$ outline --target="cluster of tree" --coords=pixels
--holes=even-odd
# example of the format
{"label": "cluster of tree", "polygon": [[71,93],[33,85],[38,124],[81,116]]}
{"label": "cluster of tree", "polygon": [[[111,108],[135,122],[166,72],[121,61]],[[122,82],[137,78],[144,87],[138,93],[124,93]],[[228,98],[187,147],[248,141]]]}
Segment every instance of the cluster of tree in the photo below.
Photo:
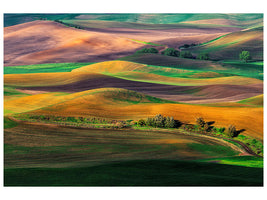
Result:
{"label": "cluster of tree", "polygon": [[197,46],[197,44],[193,43],[191,44],[185,44],[179,47],[179,49],[187,48]]}
{"label": "cluster of tree", "polygon": [[186,51],[181,51],[181,52],[173,48],[168,48],[161,52],[162,55],[172,56],[174,57],[189,58],[194,58],[192,54],[190,53],[192,52]]}
{"label": "cluster of tree", "polygon": [[162,55],[172,56],[175,57],[179,57],[180,55],[180,51],[177,50],[173,48],[168,48],[161,52]]}
{"label": "cluster of tree", "polygon": [[[162,55],[164,55],[183,58],[195,59],[195,58],[190,51],[180,51],[173,48],[168,48],[161,52]],[[209,60],[210,58],[208,53],[200,53],[197,57],[197,59],[204,60]]]}
{"label": "cluster of tree", "polygon": [[114,124],[118,122],[119,121],[114,120],[110,120],[105,118],[91,117],[84,117],[80,116],[80,117],[67,116],[63,116],[45,115],[27,115],[29,116],[24,115],[24,117],[28,117],[27,118],[36,120],[45,121],[63,122],[67,122],[84,123],[96,123],[103,124],[112,123]]}
{"label": "cluster of tree", "polygon": [[156,53],[157,55],[158,51],[158,50],[154,48],[144,48],[135,52],[138,53]]}
{"label": "cluster of tree", "polygon": [[168,117],[170,116],[164,117],[163,115],[159,114],[156,115],[156,116],[149,118],[145,119],[147,120],[141,119],[136,123],[140,126],[146,126],[160,128],[178,128],[181,124],[182,123],[178,120],[176,120],[172,117]]}
{"label": "cluster of tree", "polygon": [[228,125],[230,126],[226,129],[223,127],[217,128],[210,125],[215,122],[205,122],[205,121],[202,117],[198,117],[196,120],[196,124],[195,125],[189,124],[183,125],[183,129],[192,132],[205,133],[209,133],[209,132],[222,135],[230,138],[237,137],[239,133],[234,125]]}
{"label": "cluster of tree", "polygon": [[187,58],[191,59],[194,58],[194,57],[191,52],[187,51],[181,51],[180,56],[182,58]]}
{"label": "cluster of tree", "polygon": [[[177,57],[193,59],[195,59],[196,57],[194,57],[190,51],[180,51],[176,49],[172,48],[167,48],[160,53],[163,55]],[[157,49],[153,48],[144,48],[135,52],[138,53],[153,53],[157,54],[159,51]],[[197,56],[197,60],[198,59],[203,60],[209,60],[210,58],[208,53],[201,53]]]}

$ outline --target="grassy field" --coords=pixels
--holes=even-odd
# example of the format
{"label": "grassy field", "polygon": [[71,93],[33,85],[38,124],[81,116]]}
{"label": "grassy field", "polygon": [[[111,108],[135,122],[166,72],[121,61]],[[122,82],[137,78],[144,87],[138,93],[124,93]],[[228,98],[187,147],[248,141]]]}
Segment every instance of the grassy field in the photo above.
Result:
{"label": "grassy field", "polygon": [[77,68],[88,65],[93,64],[94,63],[50,63],[52,64],[47,64],[31,65],[17,66],[13,66],[5,67],[4,70],[4,74],[19,74],[36,73],[40,73],[59,72],[69,72]]}
{"label": "grassy field", "polygon": [[163,160],[142,160],[140,161],[128,161],[117,163],[90,167],[76,168],[35,168],[9,169],[5,170],[5,176],[4,185],[7,186],[263,186],[263,169],[228,165],[223,165],[215,163],[207,163],[183,161]]}
{"label": "grassy field", "polygon": [[[143,64],[152,65],[153,67],[158,66],[158,70],[161,72],[155,72],[155,68],[152,72],[160,75],[169,76],[166,72],[168,68],[182,70],[184,70],[184,72],[175,73],[175,71],[171,74],[172,78],[174,75],[180,77],[189,77],[199,73],[208,72],[217,73],[217,76],[229,76],[234,75],[254,78],[258,79],[263,80],[263,63],[264,62],[260,61],[245,63],[238,60],[222,61],[215,62],[209,61],[201,61],[193,59],[186,59],[160,55],[154,54],[135,54],[135,55],[124,57],[119,59],[121,60]],[[164,71],[164,67],[169,67],[167,68]]]}
{"label": "grassy field", "polygon": [[177,186],[181,185],[186,186],[195,186],[200,184],[207,186],[221,186],[234,185],[238,186],[253,185],[262,185],[262,171],[260,159],[252,159],[249,157],[236,157],[240,152],[233,150],[230,143],[223,143],[217,140],[211,138],[189,135],[183,135],[159,131],[121,130],[80,129],[43,125],[37,125],[24,123],[16,127],[5,129],[5,175],[4,186],[65,186],[69,185],[76,186],[142,186],[150,185],[156,186],[169,185]]}
{"label": "grassy field", "polygon": [[264,99],[263,95],[260,95],[253,97],[242,100],[237,103],[239,103],[248,105],[263,106],[263,101],[264,101],[263,97]]}
{"label": "grassy field", "polygon": [[[66,167],[90,165],[94,165],[105,162],[115,161],[143,159],[179,159],[184,160],[205,159],[209,158],[238,155],[240,152],[235,149],[232,149],[231,144],[218,141],[216,139],[190,135],[184,135],[158,131],[158,132],[143,131],[137,130],[122,130],[88,129],[70,128],[51,125],[46,125],[27,123],[14,127],[5,129],[5,168],[42,167]],[[30,138],[28,141],[26,138]]]}

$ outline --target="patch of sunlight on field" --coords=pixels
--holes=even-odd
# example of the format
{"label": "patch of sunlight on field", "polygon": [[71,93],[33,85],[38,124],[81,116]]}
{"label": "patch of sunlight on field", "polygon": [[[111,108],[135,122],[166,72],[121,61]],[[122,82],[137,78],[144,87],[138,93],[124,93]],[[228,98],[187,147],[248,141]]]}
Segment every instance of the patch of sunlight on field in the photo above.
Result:
{"label": "patch of sunlight on field", "polygon": [[220,164],[224,164],[231,165],[241,166],[257,168],[263,168],[263,158],[252,156],[235,156],[231,157],[227,157],[212,159],[207,159],[201,160],[199,161],[208,162],[216,162]]}

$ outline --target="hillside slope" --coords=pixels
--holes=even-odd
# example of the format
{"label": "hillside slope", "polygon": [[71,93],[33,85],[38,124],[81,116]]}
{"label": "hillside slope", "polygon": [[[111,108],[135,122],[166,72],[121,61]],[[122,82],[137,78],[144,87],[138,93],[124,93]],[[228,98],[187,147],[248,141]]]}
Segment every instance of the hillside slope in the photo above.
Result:
{"label": "hillside slope", "polygon": [[253,59],[260,60],[264,59],[263,58],[263,27],[259,27],[259,28],[250,29],[248,30],[231,33],[211,41],[195,47],[190,49],[188,49],[194,53],[204,52],[208,52],[209,53],[211,58],[214,59],[231,59],[238,60],[239,58],[239,54],[244,50],[246,50],[250,52]]}
{"label": "hillside slope", "polygon": [[4,60],[5,66],[16,65],[37,64],[41,63],[88,62],[113,59],[128,54],[143,46],[145,45],[131,40],[113,35],[102,33],[71,28],[55,22],[49,21],[36,21],[4,28]]}

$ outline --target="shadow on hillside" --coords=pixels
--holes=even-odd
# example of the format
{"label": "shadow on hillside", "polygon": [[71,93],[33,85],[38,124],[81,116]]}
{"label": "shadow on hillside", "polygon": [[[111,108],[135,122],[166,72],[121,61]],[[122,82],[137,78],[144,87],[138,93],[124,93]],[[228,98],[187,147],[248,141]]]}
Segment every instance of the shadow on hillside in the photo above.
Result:
{"label": "shadow on hillside", "polygon": [[235,136],[233,137],[236,137],[241,133],[245,131],[245,129],[239,129],[241,130],[237,130]]}

